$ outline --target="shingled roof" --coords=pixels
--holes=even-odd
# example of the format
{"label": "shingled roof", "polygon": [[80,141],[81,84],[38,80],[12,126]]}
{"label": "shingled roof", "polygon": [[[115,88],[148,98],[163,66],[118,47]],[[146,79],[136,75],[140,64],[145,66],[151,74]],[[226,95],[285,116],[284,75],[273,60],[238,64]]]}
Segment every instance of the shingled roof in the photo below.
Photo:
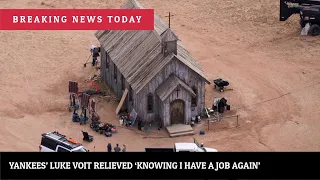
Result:
{"label": "shingled roof", "polygon": [[[96,38],[98,39],[102,47],[106,50],[108,54],[124,77],[128,82],[134,91],[137,93],[146,85],[175,57],[202,77],[208,83],[210,83],[199,66],[194,59],[179,40],[177,43],[177,55],[173,54],[173,53],[165,57],[162,52],[161,45],[161,35],[167,31],[166,38],[172,39],[173,38],[177,38],[171,30],[167,30],[169,26],[163,22],[159,17],[155,16],[154,19],[154,30],[141,30],[137,31],[129,30],[100,30],[95,33]],[[138,1],[134,0],[130,0],[121,7],[123,9],[144,9]]]}

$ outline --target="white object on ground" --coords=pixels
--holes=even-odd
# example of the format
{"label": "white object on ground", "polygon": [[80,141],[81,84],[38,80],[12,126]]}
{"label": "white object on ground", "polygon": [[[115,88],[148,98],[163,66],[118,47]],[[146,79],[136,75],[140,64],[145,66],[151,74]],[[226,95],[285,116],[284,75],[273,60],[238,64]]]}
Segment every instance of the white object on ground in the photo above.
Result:
{"label": "white object on ground", "polygon": [[310,23],[307,23],[303,29],[301,31],[301,35],[303,36],[308,35],[308,32],[310,28]]}
{"label": "white object on ground", "polygon": [[222,98],[214,98],[214,104],[213,102],[214,106],[218,106],[217,105]]}

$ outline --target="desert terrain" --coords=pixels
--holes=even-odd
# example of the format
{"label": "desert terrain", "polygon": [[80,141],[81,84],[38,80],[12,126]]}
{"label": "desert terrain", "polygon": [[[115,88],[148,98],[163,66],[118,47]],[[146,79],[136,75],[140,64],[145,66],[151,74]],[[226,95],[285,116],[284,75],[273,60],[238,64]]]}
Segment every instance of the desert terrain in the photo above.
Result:
{"label": "desert terrain", "polygon": [[[234,119],[226,119],[219,124],[213,124],[203,137],[199,135],[199,129],[207,130],[205,124],[198,125],[195,137],[199,142],[203,142],[205,146],[215,148],[221,151],[320,151],[320,37],[300,36],[299,16],[293,16],[284,22],[279,22],[279,0],[218,0],[214,1],[208,0],[139,0],[145,8],[154,8],[157,15],[167,22],[165,18],[169,11],[174,15],[171,21],[172,28],[201,66],[210,80],[221,77],[229,81],[231,90],[221,93],[215,90],[212,84],[206,86],[206,105],[211,108],[214,97],[226,97],[231,107],[231,114],[240,114],[240,127],[234,129]],[[166,132],[154,130],[148,133],[119,127],[118,133],[109,138],[91,131],[89,125],[81,126],[71,121],[71,113],[67,111],[68,103],[68,80],[76,80],[86,87],[84,81],[92,74],[93,69],[90,65],[84,68],[83,64],[89,56],[89,49],[92,44],[99,45],[94,35],[94,31],[0,31],[0,121],[0,151],[38,151],[42,133],[56,130],[77,140],[82,140],[81,129],[95,135],[95,141],[83,144],[92,151],[106,151],[107,143],[127,144],[127,151],[143,151],[145,147],[173,147],[173,142],[191,142],[193,137],[164,138]],[[0,0],[0,8],[119,8],[125,1],[120,0],[108,1],[104,0]],[[103,121],[108,121],[118,125],[118,119],[115,113],[117,102],[100,100],[97,105],[97,111]]]}

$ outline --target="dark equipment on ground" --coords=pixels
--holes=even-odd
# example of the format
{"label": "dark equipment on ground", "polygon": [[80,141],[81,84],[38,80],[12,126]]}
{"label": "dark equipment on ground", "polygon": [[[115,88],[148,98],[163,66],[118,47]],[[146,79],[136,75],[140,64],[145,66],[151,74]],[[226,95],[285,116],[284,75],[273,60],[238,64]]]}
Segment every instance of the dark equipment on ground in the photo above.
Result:
{"label": "dark equipment on ground", "polygon": [[200,135],[205,135],[205,131],[204,130],[200,130]]}
{"label": "dark equipment on ground", "polygon": [[80,122],[80,117],[76,111],[75,109],[74,112],[72,116],[72,122]]}
{"label": "dark equipment on ground", "polygon": [[217,98],[216,100],[215,98],[212,109],[216,112],[220,113],[224,113],[225,109],[228,110],[230,110],[230,105],[227,104],[227,100],[224,98]]}
{"label": "dark equipment on ground", "polygon": [[280,0],[280,21],[286,21],[291,15],[296,14],[300,14],[300,25],[303,29],[309,23],[310,27],[308,31],[308,35],[315,36],[320,35],[320,0]]}
{"label": "dark equipment on ground", "polygon": [[215,88],[219,87],[220,92],[223,92],[225,87],[229,85],[229,82],[224,80],[220,78],[218,79],[213,80],[214,85],[215,83],[214,88],[217,89]]}
{"label": "dark equipment on ground", "polygon": [[89,135],[88,132],[86,132],[82,131],[83,135],[83,140],[85,141],[92,142],[93,140],[93,136]]}
{"label": "dark equipment on ground", "polygon": [[112,137],[112,133],[110,132],[105,132],[105,136],[108,137]]}
{"label": "dark equipment on ground", "polygon": [[127,127],[132,125],[132,121],[128,115],[120,115],[120,119],[123,120],[124,125],[127,126]]}
{"label": "dark equipment on ground", "polygon": [[90,125],[90,128],[95,131],[98,132],[99,132],[99,124],[102,123],[98,120],[93,120]]}
{"label": "dark equipment on ground", "polygon": [[80,125],[85,124],[87,123],[85,122],[87,122],[89,118],[87,116],[87,110],[84,106],[82,109],[82,112],[80,116]]}
{"label": "dark equipment on ground", "polygon": [[[101,133],[99,134],[104,134],[108,137],[109,137],[109,133],[116,133],[117,131],[116,127],[113,125],[109,123],[103,123],[98,120],[92,120],[91,125],[90,123],[90,128],[95,131]],[[108,135],[107,133],[108,131]]]}

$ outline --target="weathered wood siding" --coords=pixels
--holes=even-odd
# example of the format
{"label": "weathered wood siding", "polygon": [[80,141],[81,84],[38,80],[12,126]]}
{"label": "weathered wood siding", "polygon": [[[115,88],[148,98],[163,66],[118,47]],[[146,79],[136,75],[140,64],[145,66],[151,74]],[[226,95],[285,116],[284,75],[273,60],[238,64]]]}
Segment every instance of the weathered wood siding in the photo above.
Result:
{"label": "weathered wood siding", "polygon": [[[185,103],[185,123],[189,123],[191,119],[191,116],[199,115],[203,112],[205,95],[204,88],[205,83],[200,76],[178,60],[174,59],[173,61],[166,66],[137,94],[134,92],[132,93],[133,97],[133,105],[129,101],[130,92],[125,101],[124,106],[130,111],[134,108],[140,117],[145,121],[150,122],[155,120],[159,118],[164,122],[164,126],[170,125],[170,104],[173,100],[177,99],[175,90],[163,103],[155,94],[155,90],[173,73],[183,81],[190,87],[196,86],[197,90],[197,107],[191,107],[191,97],[189,93],[182,88],[180,88],[179,99],[182,99]],[[114,81],[114,64],[103,48],[101,48],[101,69],[100,69],[102,78],[106,83],[114,92],[119,99],[121,99],[123,93],[121,79],[121,74],[117,67],[117,82]],[[147,107],[147,97],[149,93],[153,93],[153,112],[148,114]],[[129,83],[125,80],[125,88],[130,89]],[[106,61],[109,57],[109,69],[106,68]]]}
{"label": "weathered wood siding", "polygon": [[189,92],[188,92],[184,89],[180,87],[179,86],[180,90],[177,97],[177,95],[176,91],[172,91],[174,92],[164,101],[164,113],[163,111],[164,116],[163,120],[164,126],[168,126],[171,125],[171,103],[175,100],[180,99],[184,101],[185,107],[184,112],[185,110],[185,115],[184,124],[189,124],[191,120],[191,110],[190,112],[191,104],[191,97]]}
{"label": "weathered wood siding", "polygon": [[[189,122],[191,119],[191,115],[194,116],[201,114],[204,107],[204,86],[205,82],[201,78],[201,77],[185,65],[178,60],[175,59],[170,63],[149,82],[148,85],[143,88],[136,96],[140,103],[135,106],[137,111],[142,118],[146,121],[152,121],[158,116],[163,120],[166,118],[164,117],[171,114],[165,114],[165,112],[169,112],[169,105],[165,105],[159,108],[158,107],[153,108],[155,109],[154,113],[147,113],[147,96],[149,93],[153,93],[156,98],[155,93],[154,93],[158,86],[160,85],[173,73],[182,80],[190,87],[195,86],[197,89],[197,94],[198,98],[197,99],[198,103],[197,104],[197,108],[196,106],[192,112],[191,107],[191,96],[182,96],[187,99],[183,99],[186,103],[186,114],[189,110],[190,115],[186,121]],[[153,100],[155,105],[161,104],[158,97]],[[174,95],[177,92],[173,92]],[[187,104],[190,102],[190,105]]]}
{"label": "weathered wood siding", "polygon": [[[106,53],[105,49],[103,48],[101,48],[101,65],[100,70],[102,79],[103,79],[108,86],[116,95],[118,99],[122,99],[121,98],[124,92],[122,89],[121,77],[122,75],[118,69],[117,67],[117,82],[114,81],[114,64],[110,58]],[[132,106],[129,102],[129,95],[128,95],[124,103],[124,106],[129,109],[130,112],[132,110]],[[130,87],[127,81],[125,79],[125,86],[124,90],[126,88],[130,89]],[[106,68],[107,58],[109,58],[109,67],[108,69]]]}
{"label": "weathered wood siding", "polygon": [[104,48],[103,49],[101,45],[100,52],[100,74],[102,79],[106,82],[105,74],[106,72],[106,67],[105,69],[106,63],[106,54]]}
{"label": "weathered wood siding", "polygon": [[157,108],[156,116],[157,114],[159,118],[158,120],[162,122],[159,122],[163,124],[161,125],[165,127],[164,120],[165,116],[164,111],[164,105],[163,103],[157,95],[156,97],[157,105],[156,110]]}

